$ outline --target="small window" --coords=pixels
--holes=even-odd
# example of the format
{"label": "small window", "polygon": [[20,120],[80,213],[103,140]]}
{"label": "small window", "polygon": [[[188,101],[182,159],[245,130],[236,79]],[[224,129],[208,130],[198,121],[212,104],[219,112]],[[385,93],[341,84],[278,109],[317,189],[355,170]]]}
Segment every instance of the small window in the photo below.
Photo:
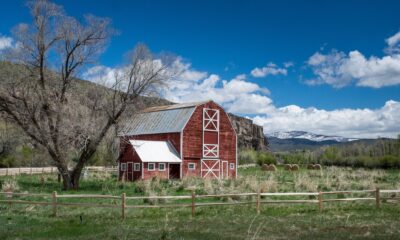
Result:
{"label": "small window", "polygon": [[126,163],[121,163],[121,171],[126,171]]}
{"label": "small window", "polygon": [[140,171],[140,163],[134,163],[134,171]]}
{"label": "small window", "polygon": [[188,169],[191,170],[195,170],[196,166],[196,164],[194,163],[189,163],[188,165]]}
{"label": "small window", "polygon": [[150,171],[154,171],[155,169],[155,163],[148,163],[148,170]]}
{"label": "small window", "polygon": [[230,163],[230,169],[233,170],[235,169],[235,164],[234,163]]}
{"label": "small window", "polygon": [[159,171],[165,171],[165,163],[159,163],[158,166]]}

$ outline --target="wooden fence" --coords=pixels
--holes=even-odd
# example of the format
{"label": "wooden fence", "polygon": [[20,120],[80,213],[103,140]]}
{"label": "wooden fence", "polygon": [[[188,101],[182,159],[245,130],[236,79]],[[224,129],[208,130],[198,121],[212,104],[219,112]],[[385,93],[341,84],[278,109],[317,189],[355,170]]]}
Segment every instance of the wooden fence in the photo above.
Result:
{"label": "wooden fence", "polygon": [[[11,176],[25,174],[29,175],[36,174],[42,174],[46,173],[46,174],[50,173],[50,174],[54,173],[58,173],[58,169],[55,167],[26,167],[22,168],[0,168],[0,176]],[[117,168],[115,167],[95,166],[87,166],[89,167],[85,167],[83,171],[96,172],[105,172],[103,173],[112,172],[117,172]]]}
{"label": "wooden fence", "polygon": [[[128,196],[124,193],[120,196],[107,195],[75,194],[58,194],[54,191],[52,194],[24,193],[0,192],[0,196],[4,196],[0,200],[0,204],[20,204],[39,205],[52,206],[53,215],[57,216],[58,206],[73,207],[88,207],[111,208],[120,208],[122,220],[126,218],[126,209],[135,208],[152,208],[185,207],[190,207],[193,218],[196,212],[196,207],[211,206],[223,206],[227,205],[254,204],[256,208],[256,212],[260,213],[262,204],[317,204],[319,211],[322,211],[325,203],[334,202],[373,201],[378,209],[383,200],[393,200],[398,202],[400,198],[395,196],[400,190],[381,190],[377,188],[374,190],[341,191],[321,192],[269,193],[262,193],[259,191],[256,193],[240,193],[224,194],[196,195],[194,191],[189,195],[173,196]],[[91,203],[61,202],[57,200],[68,198],[89,199],[110,199],[119,200],[120,204]],[[148,204],[127,204],[131,200],[148,200],[150,199],[156,200],[159,199],[181,200],[186,201],[183,203],[152,205]],[[213,198],[225,198],[227,197],[239,198],[242,197],[248,197],[252,200],[246,201],[239,201],[225,202],[221,201],[215,202],[202,201],[202,199]],[[35,201],[14,199],[14,197],[41,197],[49,199],[48,201]],[[315,199],[290,199],[282,200],[266,199],[272,197],[315,197]],[[337,195],[343,196],[349,194],[368,194],[372,196],[366,197],[338,198]],[[329,197],[325,199],[325,196],[336,196],[336,198]],[[392,194],[391,198],[387,194]]]}

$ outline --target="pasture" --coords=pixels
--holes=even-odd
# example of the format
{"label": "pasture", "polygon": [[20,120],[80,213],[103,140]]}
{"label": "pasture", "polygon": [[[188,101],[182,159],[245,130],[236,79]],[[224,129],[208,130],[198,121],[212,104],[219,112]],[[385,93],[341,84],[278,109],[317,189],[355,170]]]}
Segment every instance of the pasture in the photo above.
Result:
{"label": "pasture", "polygon": [[[324,204],[324,211],[319,212],[317,206],[308,204],[277,205],[261,204],[261,214],[256,214],[255,205],[219,206],[201,207],[196,210],[196,217],[191,217],[190,208],[142,209],[127,209],[125,222],[120,220],[120,209],[59,207],[58,217],[51,216],[51,206],[13,205],[0,204],[0,239],[7,239],[97,239],[101,238],[114,239],[306,239],[398,239],[400,235],[400,204],[390,201],[383,201],[379,209],[375,209],[374,202],[335,203]],[[127,196],[188,195],[194,187],[197,194],[213,194],[255,192],[259,189],[263,192],[301,192],[359,190],[373,189],[377,187],[384,189],[400,189],[400,170],[369,170],[331,167],[318,171],[302,169],[296,172],[287,172],[280,168],[277,172],[264,172],[255,166],[245,169],[240,169],[237,180],[216,181],[190,178],[179,181],[165,181],[157,179],[150,181],[131,183],[118,182],[111,174],[96,173],[83,180],[80,191],[62,192],[55,175],[27,175],[0,178],[2,186],[13,184],[17,192],[51,193],[55,191],[61,194],[96,194],[119,195],[125,192]],[[229,197],[219,200],[229,202],[239,200]],[[147,200],[146,204],[157,204],[156,200]],[[62,199],[67,202],[77,201],[73,199]],[[165,203],[171,200],[157,200]],[[113,200],[105,200],[112,204]]]}

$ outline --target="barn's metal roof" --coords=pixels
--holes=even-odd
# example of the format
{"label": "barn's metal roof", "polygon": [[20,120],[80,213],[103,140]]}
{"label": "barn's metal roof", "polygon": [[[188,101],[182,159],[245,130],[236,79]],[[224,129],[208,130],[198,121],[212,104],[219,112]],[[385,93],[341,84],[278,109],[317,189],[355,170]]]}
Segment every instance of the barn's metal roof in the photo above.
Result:
{"label": "barn's metal roof", "polygon": [[212,100],[208,100],[206,101],[198,102],[184,103],[168,105],[161,106],[157,106],[144,109],[142,112],[152,112],[169,110],[181,108],[195,107],[206,103]]}
{"label": "barn's metal roof", "polygon": [[185,126],[194,111],[197,106],[192,106],[188,107],[178,108],[172,109],[138,113],[129,120],[124,123],[120,130],[118,134],[120,136],[128,136],[146,134],[166,133],[177,132],[181,132]]}

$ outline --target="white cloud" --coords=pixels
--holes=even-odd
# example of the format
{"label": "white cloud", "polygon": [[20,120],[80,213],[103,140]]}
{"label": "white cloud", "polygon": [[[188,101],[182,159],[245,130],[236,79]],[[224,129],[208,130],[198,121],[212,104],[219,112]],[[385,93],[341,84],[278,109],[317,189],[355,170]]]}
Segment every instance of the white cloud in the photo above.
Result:
{"label": "white cloud", "polygon": [[386,40],[386,41],[389,46],[393,46],[400,42],[400,32],[396,33],[396,34],[392,36],[387,39]]}
{"label": "white cloud", "polygon": [[[196,76],[195,70],[185,68],[181,75],[169,83],[169,88],[163,92],[163,96],[169,100],[175,102],[186,102],[201,101],[211,99],[224,106],[230,112],[255,114],[256,113],[261,113],[268,107],[272,100],[265,95],[270,93],[268,89],[260,87],[258,84],[247,81],[245,73],[238,75],[230,80],[222,80],[217,74],[210,74],[201,79],[196,79],[193,81],[187,80],[185,71],[189,71]],[[188,66],[185,64],[180,64],[183,66]]]}
{"label": "white cloud", "polygon": [[400,130],[400,126],[399,122],[400,116],[400,102],[390,100],[386,102],[384,106],[378,109],[340,109],[329,111],[321,109],[311,108],[304,108],[294,105],[278,108],[272,108],[264,115],[260,115],[253,118],[256,123],[262,125],[265,133],[280,131],[302,130],[320,134],[333,135],[331,134],[347,137],[365,138],[388,137],[396,137]]}
{"label": "white cloud", "polygon": [[294,65],[292,64],[294,63],[288,62],[283,65],[286,67],[282,68],[278,67],[277,65],[271,62],[264,67],[260,68],[254,68],[251,72],[252,76],[255,77],[259,78],[264,77],[268,75],[279,75],[279,74],[287,76],[287,69],[288,68]]}
{"label": "white cloud", "polygon": [[116,74],[122,74],[123,70],[122,68],[112,68],[100,65],[99,66],[95,66],[88,69],[82,74],[82,78],[108,87],[112,87],[115,83],[115,78]]}
{"label": "white cloud", "polygon": [[391,54],[400,53],[400,32],[399,32],[394,35],[390,37],[385,40],[388,45],[388,47],[384,50],[389,54]]}
{"label": "white cloud", "polygon": [[[169,82],[169,87],[163,90],[162,96],[173,102],[190,102],[207,100],[211,99],[220,104],[229,112],[245,115],[264,127],[264,132],[269,133],[279,131],[301,130],[328,135],[340,135],[346,137],[371,138],[378,137],[395,137],[400,131],[400,102],[394,101],[387,101],[385,105],[378,109],[340,109],[328,111],[323,109],[305,108],[295,105],[290,105],[283,107],[276,107],[269,95],[269,91],[255,83],[248,81],[246,74],[241,74],[229,80],[224,80],[218,75],[192,69],[190,64],[184,63],[182,59],[178,59],[173,65],[174,71],[180,70],[181,74]],[[113,79],[114,73],[121,70],[102,66],[89,69],[84,75],[85,78],[94,81]],[[312,60],[315,65],[328,60],[319,56]],[[341,55],[338,52],[336,58],[341,59]],[[351,58],[357,60],[357,56]]]}
{"label": "white cloud", "polygon": [[316,77],[315,79],[307,80],[306,83],[311,85],[322,84],[329,84],[336,88],[344,87],[354,83],[358,86],[377,88],[396,85],[400,84],[400,54],[396,54],[394,50],[395,46],[400,42],[400,32],[386,40],[390,48],[392,48],[389,55],[384,56],[381,58],[373,56],[367,58],[360,52],[356,50],[346,53],[334,50],[327,54],[323,54],[319,52],[315,53],[309,58],[308,63]]}
{"label": "white cloud", "polygon": [[13,47],[13,39],[10,37],[8,37],[0,35],[0,51],[5,49]]}
{"label": "white cloud", "polygon": [[294,63],[290,61],[289,62],[285,62],[284,65],[285,68],[293,67],[294,65]]}

